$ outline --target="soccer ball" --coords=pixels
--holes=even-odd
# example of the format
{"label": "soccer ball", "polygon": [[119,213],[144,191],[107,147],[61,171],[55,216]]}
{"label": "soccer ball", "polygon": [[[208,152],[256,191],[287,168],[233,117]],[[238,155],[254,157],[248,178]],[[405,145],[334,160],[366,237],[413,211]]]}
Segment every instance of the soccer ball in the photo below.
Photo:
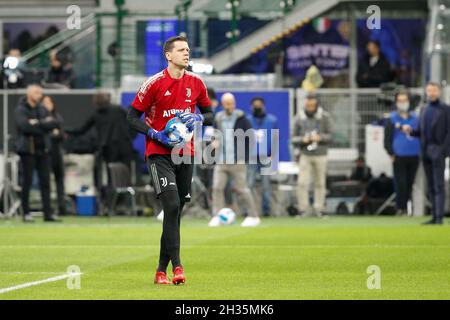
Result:
{"label": "soccer ball", "polygon": [[236,216],[235,212],[232,209],[228,208],[222,208],[218,213],[219,220],[221,224],[225,225],[229,225],[233,223],[234,223]]}
{"label": "soccer ball", "polygon": [[169,138],[174,139],[178,137],[182,137],[182,142],[179,143],[174,146],[176,147],[180,147],[191,140],[193,136],[193,132],[194,131],[190,132],[189,131],[185,124],[181,122],[181,119],[175,117],[170,120],[166,123],[166,128],[174,128],[175,130],[171,133],[169,134]]}

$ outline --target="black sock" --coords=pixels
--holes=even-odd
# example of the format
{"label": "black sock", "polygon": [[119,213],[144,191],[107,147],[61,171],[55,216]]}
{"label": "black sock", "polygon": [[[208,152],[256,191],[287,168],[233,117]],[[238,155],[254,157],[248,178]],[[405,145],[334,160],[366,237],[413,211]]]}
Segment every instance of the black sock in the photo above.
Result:
{"label": "black sock", "polygon": [[169,262],[171,259],[173,265],[179,265],[180,263],[179,251],[180,245],[180,230],[179,225],[180,203],[178,192],[169,190],[161,194],[160,198],[164,212],[163,229],[161,240],[160,261],[158,271],[166,271]]}

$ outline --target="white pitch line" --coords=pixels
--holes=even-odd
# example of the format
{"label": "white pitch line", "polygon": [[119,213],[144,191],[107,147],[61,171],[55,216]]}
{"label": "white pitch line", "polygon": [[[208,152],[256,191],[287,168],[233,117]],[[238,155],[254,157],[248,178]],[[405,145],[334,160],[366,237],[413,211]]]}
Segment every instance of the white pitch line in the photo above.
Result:
{"label": "white pitch line", "polygon": [[83,275],[81,274],[83,273],[69,273],[71,274],[66,274],[46,279],[30,282],[11,287],[0,289],[0,294],[6,293],[12,291],[34,286],[40,285],[45,283],[58,281],[66,279],[70,277]]}
{"label": "white pitch line", "polygon": [[[232,245],[213,244],[209,245],[195,244],[187,244],[182,247],[191,249],[196,248],[223,248],[225,249],[230,248],[257,249],[278,248],[282,249],[295,248],[325,248],[372,248],[449,248],[450,245],[436,245],[420,244],[416,245],[396,244],[371,244],[351,245],[341,244],[343,245],[335,244],[310,244],[286,245],[282,244],[278,245],[242,245],[238,244]],[[105,248],[106,249],[142,249],[159,248],[159,245],[84,245],[50,245],[0,245],[0,250],[5,249],[74,249],[78,248],[93,249]]]}

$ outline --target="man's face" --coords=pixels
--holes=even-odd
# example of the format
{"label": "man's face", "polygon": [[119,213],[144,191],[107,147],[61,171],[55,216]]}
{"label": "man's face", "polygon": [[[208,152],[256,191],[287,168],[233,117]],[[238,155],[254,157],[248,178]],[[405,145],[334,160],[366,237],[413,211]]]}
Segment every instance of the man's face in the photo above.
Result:
{"label": "man's face", "polygon": [[315,99],[307,99],[305,103],[305,110],[306,112],[311,114],[317,111],[317,100]]}
{"label": "man's face", "polygon": [[42,101],[42,105],[50,112],[53,112],[54,108],[54,106],[52,101],[48,96],[44,97]]}
{"label": "man's face", "polygon": [[374,43],[373,42],[369,42],[367,45],[367,50],[370,56],[378,56],[379,54],[379,50],[378,46]]}
{"label": "man's face", "polygon": [[234,110],[236,106],[236,103],[234,98],[230,96],[225,96],[227,97],[222,98],[221,102],[224,109],[228,114],[231,114]]}
{"label": "man's face", "polygon": [[264,111],[264,103],[260,100],[255,100],[254,102],[253,100],[252,107],[253,111],[258,110]]}
{"label": "man's face", "polygon": [[183,41],[176,41],[172,44],[174,45],[173,49],[169,52],[166,52],[166,57],[169,63],[172,63],[178,67],[187,68],[189,64],[189,56],[190,50],[187,42]]}
{"label": "man's face", "polygon": [[433,101],[433,102],[439,99],[440,97],[440,88],[434,85],[428,85],[426,88],[426,94],[429,100]]}
{"label": "man's face", "polygon": [[29,88],[27,92],[27,99],[32,103],[32,107],[35,107],[42,99],[43,95],[42,90],[40,87],[34,86],[30,88]]}

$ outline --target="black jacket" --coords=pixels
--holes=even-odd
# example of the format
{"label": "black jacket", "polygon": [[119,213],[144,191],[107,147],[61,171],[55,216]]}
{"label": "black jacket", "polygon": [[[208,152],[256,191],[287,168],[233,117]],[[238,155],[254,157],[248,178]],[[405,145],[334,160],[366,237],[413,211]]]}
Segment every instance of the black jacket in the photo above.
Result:
{"label": "black jacket", "polygon": [[57,154],[62,152],[62,144],[64,140],[64,133],[63,126],[64,122],[62,116],[58,113],[53,112],[55,113],[50,113],[50,116],[55,120],[57,124],[57,128],[60,130],[56,133],[52,131],[50,133],[51,146],[50,150],[52,154],[53,153]]}
{"label": "black jacket", "polygon": [[[242,162],[249,163],[250,157],[254,154],[250,151],[255,147],[255,140],[254,133],[250,133],[254,135],[252,139],[245,137],[244,144],[245,142],[244,150],[244,154],[241,152],[236,152],[239,150],[238,145],[239,142],[236,136],[234,138],[234,158],[235,162]],[[252,129],[252,125],[245,113],[241,110],[236,109],[237,115],[234,127],[234,131],[241,129],[244,133],[248,131],[246,130]],[[213,124],[214,128],[220,130],[224,136],[224,134],[221,122],[222,117],[225,115],[225,111],[221,111],[216,113]],[[223,146],[221,144],[218,150],[222,151]]]}
{"label": "black jacket", "polygon": [[[25,97],[19,99],[19,103],[15,111],[15,119],[17,130],[17,135],[15,143],[17,153],[22,154],[30,154],[45,153],[49,151],[50,145],[50,137],[49,132],[58,127],[58,123],[53,119],[49,118],[49,113],[43,106],[39,104],[34,108],[29,105]],[[32,119],[37,119],[38,123],[33,125],[28,122]]]}
{"label": "black jacket", "polygon": [[425,109],[429,107],[422,108],[420,113],[418,130],[413,131],[411,135],[420,137],[422,155],[434,160],[443,157],[450,155],[450,107],[442,102],[438,101],[436,103],[437,111],[434,118],[431,123],[432,127],[432,135],[431,139],[427,139],[424,131],[425,125]]}
{"label": "black jacket", "polygon": [[81,127],[72,129],[66,129],[66,132],[76,135],[81,135],[87,132],[94,127],[97,134],[98,146],[101,149],[107,147],[119,147],[122,143],[127,144],[131,144],[131,136],[126,117],[128,116],[126,112],[121,106],[111,106],[113,105],[101,108],[98,108]]}
{"label": "black jacket", "polygon": [[370,66],[370,56],[367,55],[363,60],[359,62],[357,73],[357,82],[359,87],[364,88],[371,88],[375,87],[378,88],[383,83],[389,82],[393,80],[393,73],[391,69],[390,65],[384,55],[380,54],[379,60],[377,62],[374,66]]}

